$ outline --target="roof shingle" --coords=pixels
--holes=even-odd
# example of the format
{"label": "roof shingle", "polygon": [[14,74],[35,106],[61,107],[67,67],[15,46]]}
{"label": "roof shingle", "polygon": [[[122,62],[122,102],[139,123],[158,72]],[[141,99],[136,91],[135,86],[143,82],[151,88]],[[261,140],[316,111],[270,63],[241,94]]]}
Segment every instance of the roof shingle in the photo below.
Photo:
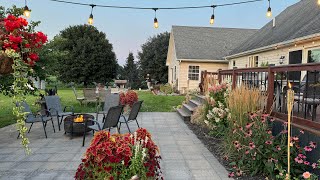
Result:
{"label": "roof shingle", "polygon": [[177,59],[195,59],[218,60],[224,60],[223,56],[224,57],[228,55],[231,51],[241,43],[242,43],[249,37],[254,34],[258,30],[250,29],[224,28],[199,27],[179,26],[172,26],[172,34],[174,38],[174,42],[175,46]]}

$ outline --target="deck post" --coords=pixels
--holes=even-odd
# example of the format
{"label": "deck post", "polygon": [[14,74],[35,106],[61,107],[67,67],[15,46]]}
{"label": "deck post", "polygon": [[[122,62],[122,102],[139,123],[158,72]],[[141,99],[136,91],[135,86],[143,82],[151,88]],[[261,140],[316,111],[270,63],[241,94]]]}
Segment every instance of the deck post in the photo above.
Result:
{"label": "deck post", "polygon": [[236,88],[237,80],[237,75],[236,68],[234,68],[232,74],[232,89],[235,89]]}
{"label": "deck post", "polygon": [[271,114],[272,110],[273,103],[274,99],[274,82],[275,78],[274,73],[271,66],[269,66],[268,69],[268,82],[267,99],[267,107],[266,112]]}
{"label": "deck post", "polygon": [[223,69],[218,69],[218,81],[220,85],[222,81],[222,80],[220,71]]}

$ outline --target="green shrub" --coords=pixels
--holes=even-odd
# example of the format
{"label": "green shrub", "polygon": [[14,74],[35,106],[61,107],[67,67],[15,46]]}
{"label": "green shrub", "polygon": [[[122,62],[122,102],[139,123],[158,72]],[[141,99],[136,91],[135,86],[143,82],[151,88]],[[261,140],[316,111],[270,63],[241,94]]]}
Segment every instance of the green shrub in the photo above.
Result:
{"label": "green shrub", "polygon": [[166,84],[164,85],[160,85],[160,91],[166,94],[166,95],[169,94],[173,93],[173,89],[170,84]]}

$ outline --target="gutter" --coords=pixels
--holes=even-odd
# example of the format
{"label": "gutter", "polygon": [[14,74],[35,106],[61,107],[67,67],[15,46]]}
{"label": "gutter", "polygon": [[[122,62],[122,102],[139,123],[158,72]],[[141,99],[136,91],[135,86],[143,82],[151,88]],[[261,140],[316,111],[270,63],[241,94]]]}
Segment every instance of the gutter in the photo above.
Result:
{"label": "gutter", "polygon": [[203,59],[179,59],[180,63],[181,61],[190,62],[204,62],[219,63],[229,63],[229,61],[225,60],[217,60]]}
{"label": "gutter", "polygon": [[[268,51],[272,50],[276,48],[282,48],[294,45],[298,42],[301,41],[312,41],[314,38],[319,37],[320,37],[320,33],[315,33],[317,34],[314,34],[306,36],[299,38],[294,39],[270,45],[255,49],[247,51],[246,51],[236,54],[228,56],[225,57],[226,60],[230,60],[231,59],[240,57],[257,53]],[[319,39],[320,39],[320,38],[316,38]]]}

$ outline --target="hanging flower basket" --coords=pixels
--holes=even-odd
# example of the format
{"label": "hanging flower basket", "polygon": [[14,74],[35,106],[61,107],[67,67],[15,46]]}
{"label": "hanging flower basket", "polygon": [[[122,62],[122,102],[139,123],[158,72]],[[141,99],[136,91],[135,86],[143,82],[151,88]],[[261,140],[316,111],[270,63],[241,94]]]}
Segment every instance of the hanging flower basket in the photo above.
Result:
{"label": "hanging flower basket", "polygon": [[13,63],[12,59],[11,59],[7,57],[2,56],[1,58],[0,56],[0,75],[4,75],[12,73],[13,71],[12,67]]}

